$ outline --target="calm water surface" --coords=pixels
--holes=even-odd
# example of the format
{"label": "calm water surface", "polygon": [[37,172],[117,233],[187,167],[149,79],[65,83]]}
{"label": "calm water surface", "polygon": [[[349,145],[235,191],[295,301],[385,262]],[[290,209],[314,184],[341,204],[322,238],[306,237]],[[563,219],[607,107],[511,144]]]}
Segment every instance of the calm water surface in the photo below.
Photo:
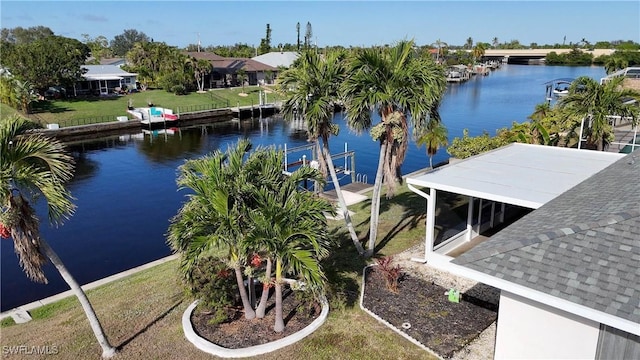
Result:
{"label": "calm water surface", "polygon": [[[77,211],[71,219],[58,229],[42,226],[42,233],[78,281],[84,284],[169,255],[170,251],[165,242],[165,235],[171,217],[175,215],[184,199],[185,192],[178,192],[175,184],[177,167],[187,159],[197,157],[219,148],[224,149],[241,137],[247,137],[256,145],[297,146],[306,144],[306,134],[291,124],[274,118],[185,129],[173,135],[125,135],[74,145],[72,149],[77,161],[77,174],[69,188],[76,199]],[[532,113],[536,105],[545,101],[545,82],[558,78],[589,76],[598,80],[606,75],[602,67],[562,67],[515,65],[507,65],[485,77],[476,77],[466,83],[449,85],[440,110],[442,118],[449,131],[450,139],[462,135],[463,129],[468,128],[472,136],[487,131],[494,135],[496,129],[511,125],[513,121],[523,122]],[[49,285],[31,283],[22,272],[10,241],[0,241],[1,261],[1,281],[0,304],[2,311],[67,290],[67,286],[52,266],[48,265],[46,269]],[[373,184],[379,146],[367,134],[355,135],[346,128],[342,114],[336,114],[336,122],[341,125],[341,134],[331,139],[332,153],[342,152],[347,142],[349,150],[356,150],[356,172]],[[405,174],[428,166],[429,161],[424,148],[418,148],[412,144],[402,170]],[[434,158],[434,163],[448,159],[446,151],[442,150]],[[43,214],[44,204],[38,204],[39,213]],[[290,155],[296,160],[302,153]],[[343,165],[342,160],[336,160],[336,165]]]}

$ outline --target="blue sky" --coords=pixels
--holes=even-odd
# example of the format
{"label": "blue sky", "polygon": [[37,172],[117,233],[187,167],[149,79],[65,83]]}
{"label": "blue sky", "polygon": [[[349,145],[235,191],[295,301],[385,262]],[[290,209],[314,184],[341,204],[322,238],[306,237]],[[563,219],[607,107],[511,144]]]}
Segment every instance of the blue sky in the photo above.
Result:
{"label": "blue sky", "polygon": [[302,42],[307,22],[311,23],[315,42],[319,45],[367,46],[393,43],[404,38],[415,40],[418,45],[431,44],[438,40],[454,45],[463,45],[469,36],[475,41],[491,42],[495,36],[501,42],[516,40],[525,45],[535,42],[541,44],[562,43],[565,36],[567,44],[585,39],[592,43],[599,41],[624,40],[640,41],[640,1],[387,1],[187,1],[11,1],[1,0],[0,5],[0,24],[3,28],[47,26],[58,35],[80,39],[84,33],[92,37],[102,35],[110,40],[127,29],[142,31],[154,40],[181,47],[197,43],[199,37],[202,45],[231,45],[238,42],[256,46],[265,35],[266,23],[270,24],[272,31],[272,46],[282,43],[297,43],[296,23],[300,21]]}

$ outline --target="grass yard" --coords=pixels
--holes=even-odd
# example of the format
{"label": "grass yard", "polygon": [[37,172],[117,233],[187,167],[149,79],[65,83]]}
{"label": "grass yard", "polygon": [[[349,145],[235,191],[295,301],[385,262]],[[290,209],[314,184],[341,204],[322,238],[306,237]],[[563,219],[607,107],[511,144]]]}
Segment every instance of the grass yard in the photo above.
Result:
{"label": "grass yard", "polygon": [[[88,295],[112,344],[120,348],[118,359],[211,359],[209,355],[197,349],[184,338],[180,322],[182,314],[191,301],[183,294],[177,271],[177,261],[172,261],[89,291]],[[362,271],[367,262],[357,254],[341,222],[331,222],[334,235],[341,244],[323,264],[328,280],[328,295],[332,307],[327,322],[316,332],[298,343],[259,358],[264,359],[433,359],[430,355],[375,320],[359,309],[359,293]],[[26,324],[10,325],[11,321],[3,322],[1,346],[56,346],[58,353],[55,359],[99,359],[101,353],[78,301],[72,297],[33,311],[34,320]],[[424,240],[424,200],[403,186],[396,197],[382,201],[381,208],[378,254],[393,255]],[[354,220],[361,238],[365,238],[368,231],[369,201],[350,207],[355,213]],[[38,359],[33,354],[23,358]]]}
{"label": "grass yard", "polygon": [[[49,100],[33,102],[34,113],[30,117],[44,124],[57,123],[63,126],[115,121],[117,116],[127,115],[126,111],[129,104],[135,107],[145,107],[149,103],[171,109],[176,113],[182,113],[204,108],[208,109],[255,105],[259,104],[259,93],[264,89],[267,93],[267,102],[273,102],[282,99],[276,93],[263,87],[253,86],[245,86],[244,91],[242,87],[234,88],[214,89],[205,93],[193,92],[187,95],[177,95],[161,90],[152,90],[120,96],[75,98],[56,100]],[[8,107],[3,104],[2,113]],[[245,96],[239,95],[244,92]]]}
{"label": "grass yard", "polygon": [[11,107],[5,104],[0,103],[0,119],[4,119],[14,115],[20,115],[20,113]]}

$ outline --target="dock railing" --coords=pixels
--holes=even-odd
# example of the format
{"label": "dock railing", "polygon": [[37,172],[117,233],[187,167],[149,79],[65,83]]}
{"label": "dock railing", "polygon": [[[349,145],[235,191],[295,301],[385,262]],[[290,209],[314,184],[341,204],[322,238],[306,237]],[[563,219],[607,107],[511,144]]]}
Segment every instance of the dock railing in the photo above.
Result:
{"label": "dock railing", "polygon": [[220,109],[229,108],[229,101],[223,99],[219,102],[217,102],[206,104],[192,105],[182,106],[178,106],[175,113],[178,115],[186,113],[190,113],[206,111]]}

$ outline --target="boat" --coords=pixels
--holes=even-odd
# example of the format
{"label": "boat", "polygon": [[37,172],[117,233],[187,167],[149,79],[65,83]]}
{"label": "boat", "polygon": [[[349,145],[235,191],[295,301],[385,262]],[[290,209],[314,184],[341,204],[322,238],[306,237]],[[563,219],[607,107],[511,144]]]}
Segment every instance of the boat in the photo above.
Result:
{"label": "boat", "polygon": [[568,95],[569,91],[569,85],[567,84],[560,84],[553,89],[553,95],[560,97],[560,96],[564,96]]}
{"label": "boat", "polygon": [[490,67],[486,64],[482,63],[478,63],[473,65],[473,73],[475,74],[479,74],[485,76],[489,75],[490,69]]}
{"label": "boat", "polygon": [[553,96],[555,98],[563,97],[568,95],[570,86],[574,79],[570,78],[561,78],[559,79],[555,79],[545,83],[546,86],[547,100],[551,101]]}
{"label": "boat", "polygon": [[462,82],[470,79],[471,72],[468,68],[464,65],[453,65],[448,68],[446,75],[447,82]]}
{"label": "boat", "polygon": [[178,115],[174,114],[173,110],[165,108],[152,106],[153,107],[149,107],[131,108],[126,111],[136,119],[140,120],[141,124],[148,125],[162,123],[160,124],[165,124],[169,122],[176,123],[179,119]]}

